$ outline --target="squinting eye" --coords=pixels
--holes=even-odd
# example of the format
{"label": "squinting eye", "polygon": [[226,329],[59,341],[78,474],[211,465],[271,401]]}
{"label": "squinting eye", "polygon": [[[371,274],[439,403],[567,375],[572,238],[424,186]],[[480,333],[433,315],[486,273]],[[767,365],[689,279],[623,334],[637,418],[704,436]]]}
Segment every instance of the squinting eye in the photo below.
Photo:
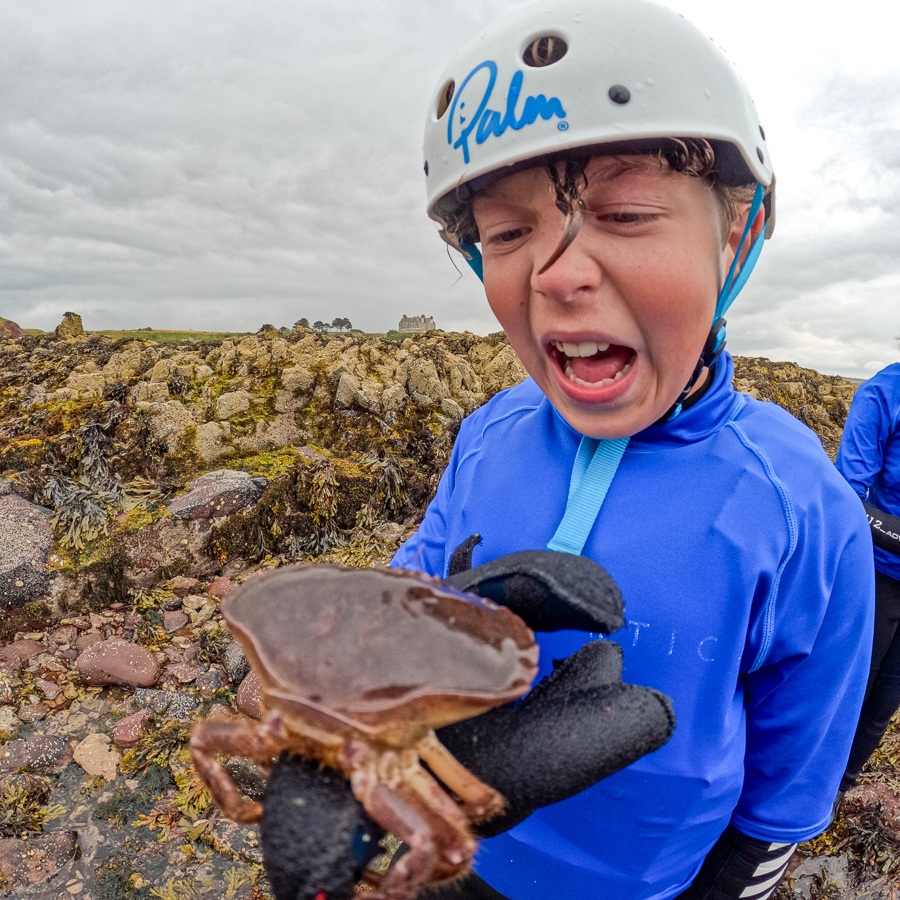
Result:
{"label": "squinting eye", "polygon": [[526,232],[524,228],[518,228],[514,229],[511,229],[500,232],[490,237],[489,242],[500,244],[514,242],[523,236]]}
{"label": "squinting eye", "polygon": [[603,217],[609,221],[620,224],[635,224],[650,221],[655,217],[649,214],[621,212],[619,213],[613,213]]}

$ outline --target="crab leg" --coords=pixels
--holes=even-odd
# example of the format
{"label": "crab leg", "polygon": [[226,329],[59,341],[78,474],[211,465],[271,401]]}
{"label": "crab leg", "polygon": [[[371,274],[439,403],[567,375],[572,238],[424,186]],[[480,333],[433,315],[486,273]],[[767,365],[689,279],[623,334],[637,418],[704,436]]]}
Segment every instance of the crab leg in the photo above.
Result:
{"label": "crab leg", "polygon": [[416,748],[420,757],[429,767],[438,779],[450,788],[463,801],[466,814],[473,820],[477,821],[490,819],[501,812],[504,806],[504,799],[496,790],[483,782],[460,763],[440,742],[432,730],[416,744]]}
{"label": "crab leg", "polygon": [[403,841],[410,848],[389,869],[376,890],[369,895],[374,900],[410,900],[423,887],[459,874],[469,865],[476,846],[474,838],[469,834],[465,819],[456,805],[421,767],[413,753],[396,754],[390,751],[383,754],[374,754],[363,762],[359,758],[350,778],[354,794],[373,818]]}
{"label": "crab leg", "polygon": [[202,721],[194,727],[190,740],[190,748],[195,768],[209,789],[215,801],[229,819],[238,822],[255,822],[262,816],[262,804],[243,798],[223,765],[216,758],[217,754],[246,757],[262,762],[268,762],[286,746],[284,727],[279,716],[270,714],[263,722],[250,724],[213,721]]}

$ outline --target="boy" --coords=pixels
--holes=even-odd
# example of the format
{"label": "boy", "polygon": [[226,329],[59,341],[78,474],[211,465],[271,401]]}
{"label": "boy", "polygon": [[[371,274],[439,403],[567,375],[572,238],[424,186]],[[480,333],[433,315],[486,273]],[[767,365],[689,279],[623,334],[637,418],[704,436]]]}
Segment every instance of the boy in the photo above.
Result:
{"label": "boy", "polygon": [[[628,625],[612,638],[624,647],[624,678],[671,696],[678,725],[666,746],[568,799],[545,806],[507,832],[480,843],[473,878],[439,896],[556,900],[566,898],[771,897],[796,844],[826,829],[865,684],[872,624],[871,541],[859,501],[834,469],[814,435],[782,410],[734,392],[722,317],[742,285],[773,222],[774,175],[762,131],[746,89],[719,50],[679,15],[645,0],[541,0],[497,21],[458,55],[441,80],[427,120],[425,147],[429,213],[482,277],[489,303],[531,378],[498,396],[464,421],[448,468],[417,533],[398,551],[393,564],[447,576],[453,550],[478,534],[470,561],[475,567],[517,551],[544,548],[592,557],[608,570],[623,591]],[[539,635],[543,671],[576,651],[591,635],[565,631]]]}

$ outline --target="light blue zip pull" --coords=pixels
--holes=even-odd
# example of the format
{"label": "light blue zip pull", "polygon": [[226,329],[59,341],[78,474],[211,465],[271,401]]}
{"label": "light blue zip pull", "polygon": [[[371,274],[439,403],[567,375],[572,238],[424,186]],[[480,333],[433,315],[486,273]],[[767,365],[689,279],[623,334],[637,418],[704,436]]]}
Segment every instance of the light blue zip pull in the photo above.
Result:
{"label": "light blue zip pull", "polygon": [[605,440],[582,437],[573,467],[565,511],[554,535],[547,545],[546,549],[580,555],[588,538],[629,441],[628,437]]}

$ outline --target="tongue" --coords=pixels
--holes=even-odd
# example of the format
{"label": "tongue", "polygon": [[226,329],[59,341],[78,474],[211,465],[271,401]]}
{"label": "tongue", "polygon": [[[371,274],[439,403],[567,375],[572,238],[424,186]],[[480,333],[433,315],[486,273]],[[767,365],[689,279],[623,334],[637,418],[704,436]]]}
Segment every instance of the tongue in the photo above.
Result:
{"label": "tongue", "polygon": [[575,376],[589,383],[597,383],[606,379],[614,378],[617,373],[622,370],[631,358],[632,352],[629,348],[621,346],[611,346],[608,350],[600,352],[590,357],[576,357],[568,358],[568,362]]}

